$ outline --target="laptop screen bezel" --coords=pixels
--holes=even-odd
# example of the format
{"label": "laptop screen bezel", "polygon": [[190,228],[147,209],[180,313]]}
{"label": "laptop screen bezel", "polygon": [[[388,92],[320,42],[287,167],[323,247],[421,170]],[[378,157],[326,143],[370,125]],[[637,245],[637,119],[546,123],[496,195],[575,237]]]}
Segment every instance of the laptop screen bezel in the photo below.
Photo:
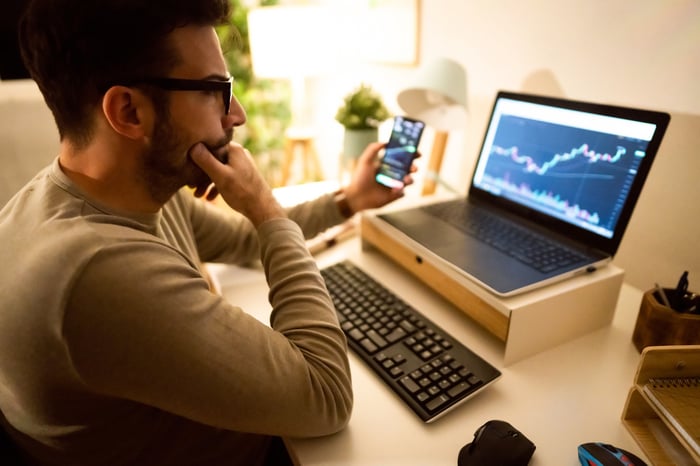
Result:
{"label": "laptop screen bezel", "polygon": [[607,238],[591,231],[551,216],[492,193],[479,187],[475,183],[479,158],[478,156],[472,172],[468,194],[469,200],[493,205],[510,213],[579,243],[612,256],[617,252],[630,219],[670,121],[670,114],[662,112],[607,104],[603,104],[538,95],[505,91],[499,91],[494,102],[480,148],[479,155],[483,151],[499,100],[504,99],[533,103],[649,123],[655,125],[656,129],[647,147],[645,155],[638,168],[638,174],[634,179],[611,238]]}

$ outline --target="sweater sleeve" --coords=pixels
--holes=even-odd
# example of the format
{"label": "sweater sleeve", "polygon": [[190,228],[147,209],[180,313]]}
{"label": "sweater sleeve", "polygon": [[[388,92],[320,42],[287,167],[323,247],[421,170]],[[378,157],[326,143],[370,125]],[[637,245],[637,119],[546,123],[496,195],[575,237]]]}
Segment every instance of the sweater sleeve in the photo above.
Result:
{"label": "sweater sleeve", "polygon": [[268,280],[272,328],[264,325],[231,303],[210,292],[195,266],[174,249],[162,243],[115,239],[94,255],[74,281],[64,319],[63,336],[77,373],[89,390],[99,394],[132,400],[211,426],[238,431],[287,436],[315,436],[333,433],[347,425],[352,407],[352,392],[345,337],[338,325],[331,301],[314,261],[307,251],[299,226],[287,219],[274,219],[260,226],[258,230],[262,263]]}
{"label": "sweater sleeve", "polygon": [[[241,264],[249,264],[258,259],[260,252],[259,238],[254,228],[242,215],[224,206],[216,206],[194,198],[188,194],[184,199],[186,210],[190,212],[190,218],[200,256],[202,261]],[[301,228],[304,238],[309,239],[330,228],[347,220],[341,215],[333,198],[333,194],[329,193],[287,209],[287,215]]]}

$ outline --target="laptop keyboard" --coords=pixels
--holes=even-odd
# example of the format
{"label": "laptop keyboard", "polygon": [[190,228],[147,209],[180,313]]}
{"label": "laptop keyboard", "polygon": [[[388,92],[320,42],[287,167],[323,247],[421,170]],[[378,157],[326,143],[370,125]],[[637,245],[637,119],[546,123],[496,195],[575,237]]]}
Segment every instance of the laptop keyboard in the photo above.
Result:
{"label": "laptop keyboard", "polygon": [[430,422],[473,395],[499,377],[500,372],[398,297],[349,261],[344,261],[325,268],[321,272],[334,303],[343,330],[348,340],[349,347],[425,422]]}
{"label": "laptop keyboard", "polygon": [[425,211],[449,223],[462,231],[532,267],[543,273],[551,272],[555,270],[586,259],[578,253],[562,245],[555,244],[547,238],[477,208],[465,208],[464,202],[460,200],[433,204],[422,207]]}

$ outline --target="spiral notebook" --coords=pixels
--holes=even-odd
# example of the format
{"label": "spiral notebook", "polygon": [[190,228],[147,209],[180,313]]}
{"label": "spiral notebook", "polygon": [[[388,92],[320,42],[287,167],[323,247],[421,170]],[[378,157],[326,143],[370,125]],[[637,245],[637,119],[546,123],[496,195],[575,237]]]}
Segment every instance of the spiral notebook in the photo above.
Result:
{"label": "spiral notebook", "polygon": [[649,399],[664,416],[666,421],[670,423],[694,451],[696,455],[700,455],[700,410],[700,377],[686,377],[682,378],[661,378],[651,379],[643,386],[643,390]]}

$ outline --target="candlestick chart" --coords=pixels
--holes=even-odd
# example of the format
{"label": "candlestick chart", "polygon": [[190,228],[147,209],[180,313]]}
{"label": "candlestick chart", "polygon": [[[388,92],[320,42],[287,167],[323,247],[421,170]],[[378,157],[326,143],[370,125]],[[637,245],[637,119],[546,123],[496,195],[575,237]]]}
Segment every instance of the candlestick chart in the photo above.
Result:
{"label": "candlestick chart", "polygon": [[569,222],[591,227],[605,234],[613,230],[631,186],[646,147],[646,142],[621,137],[607,133],[558,125],[540,121],[504,116],[488,150],[490,154],[484,171],[483,182],[493,190],[537,209],[551,213]]}

